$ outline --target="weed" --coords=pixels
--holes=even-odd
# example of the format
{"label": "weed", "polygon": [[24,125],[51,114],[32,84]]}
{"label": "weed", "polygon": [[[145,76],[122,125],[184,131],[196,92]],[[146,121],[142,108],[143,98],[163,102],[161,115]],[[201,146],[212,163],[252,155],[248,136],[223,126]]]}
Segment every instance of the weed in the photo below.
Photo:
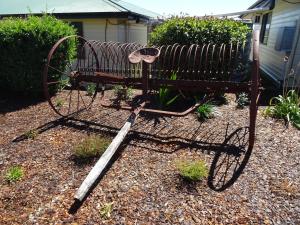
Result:
{"label": "weed", "polygon": [[200,160],[194,161],[181,160],[176,162],[176,167],[179,172],[179,173],[185,180],[192,181],[197,181],[202,180],[202,179],[207,177],[208,175],[208,169],[204,161]]}
{"label": "weed", "polygon": [[204,103],[206,104],[203,104],[198,107],[196,112],[199,119],[203,121],[214,117],[214,107],[213,105],[209,103]]}
{"label": "weed", "polygon": [[237,102],[237,108],[242,109],[250,103],[249,98],[247,93],[242,92],[243,93],[239,93],[237,96],[236,104]]}
{"label": "weed", "polygon": [[105,219],[109,219],[111,215],[111,213],[113,210],[113,206],[114,202],[109,203],[104,204],[104,206],[100,209],[100,213],[101,217]]}
{"label": "weed", "polygon": [[115,85],[113,91],[114,89],[114,93],[117,98],[118,99],[126,101],[127,100],[131,100],[133,97],[133,89],[130,87],[124,87],[121,85]]}
{"label": "weed", "polygon": [[27,139],[35,139],[37,137],[38,133],[38,131],[36,130],[30,130],[28,131],[24,134]]}
{"label": "weed", "polygon": [[21,166],[12,166],[14,167],[10,167],[6,173],[5,178],[6,181],[12,183],[20,180],[23,176],[24,175],[23,170]]}
{"label": "weed", "polygon": [[105,137],[101,137],[93,135],[91,135],[85,139],[78,145],[75,147],[74,151],[74,155],[78,158],[86,159],[102,155],[109,145],[111,141],[109,138]]}
{"label": "weed", "polygon": [[274,118],[284,119],[285,120],[287,124],[292,123],[296,128],[300,129],[300,97],[296,92],[295,90],[291,90],[284,96],[280,95],[277,97],[272,98],[270,101],[270,106],[265,109],[264,113],[266,116],[270,116]]}
{"label": "weed", "polygon": [[86,91],[87,91],[87,95],[89,96],[93,96],[95,94],[97,85],[93,83],[89,83],[91,84],[88,84]]}
{"label": "weed", "polygon": [[61,99],[57,99],[55,102],[55,106],[58,108],[60,108],[64,105],[64,101]]}

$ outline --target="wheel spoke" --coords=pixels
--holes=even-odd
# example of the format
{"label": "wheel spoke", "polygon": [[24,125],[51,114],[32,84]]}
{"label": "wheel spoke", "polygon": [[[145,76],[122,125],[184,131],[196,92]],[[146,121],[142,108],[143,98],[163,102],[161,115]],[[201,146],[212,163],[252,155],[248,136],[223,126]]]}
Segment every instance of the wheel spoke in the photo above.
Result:
{"label": "wheel spoke", "polygon": [[58,72],[67,76],[69,75],[67,74],[69,73],[63,72],[49,65],[48,66],[48,67]]}

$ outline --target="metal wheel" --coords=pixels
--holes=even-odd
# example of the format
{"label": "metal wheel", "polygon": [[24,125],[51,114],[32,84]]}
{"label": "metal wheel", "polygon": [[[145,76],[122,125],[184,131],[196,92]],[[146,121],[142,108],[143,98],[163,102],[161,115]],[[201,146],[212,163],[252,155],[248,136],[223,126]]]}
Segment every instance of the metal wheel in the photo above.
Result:
{"label": "metal wheel", "polygon": [[[64,117],[76,114],[90,107],[96,96],[99,84],[83,81],[78,79],[78,76],[93,76],[95,71],[99,70],[99,64],[96,53],[91,44],[82,37],[74,35],[60,39],[53,47],[49,53],[43,74],[43,78],[44,94],[50,105],[56,113]],[[73,50],[73,54],[66,50],[71,48]]]}

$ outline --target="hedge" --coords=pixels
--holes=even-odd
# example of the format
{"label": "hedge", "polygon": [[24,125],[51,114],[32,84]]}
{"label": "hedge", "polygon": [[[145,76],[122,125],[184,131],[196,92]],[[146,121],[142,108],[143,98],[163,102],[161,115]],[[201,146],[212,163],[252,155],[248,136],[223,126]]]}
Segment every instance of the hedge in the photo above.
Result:
{"label": "hedge", "polygon": [[[30,16],[26,19],[18,18],[11,18],[0,20],[0,90],[9,93],[14,93],[37,96],[41,96],[42,92],[42,75],[43,67],[46,61],[48,53],[55,43],[62,37],[76,34],[75,29],[66,23],[55,18],[49,15],[43,15],[42,17]],[[76,42],[73,43],[69,43],[61,49],[65,54],[69,54],[69,58],[75,56]],[[55,60],[56,65],[51,65],[57,68],[63,68],[66,62],[59,60]]]}
{"label": "hedge", "polygon": [[226,43],[224,44],[233,43],[241,43],[245,42],[250,31],[249,27],[245,24],[241,22],[236,21],[229,19],[206,18],[186,17],[172,17],[156,27],[151,34],[150,39],[150,45],[171,45],[176,43],[184,45],[197,44],[212,43],[217,44]]}

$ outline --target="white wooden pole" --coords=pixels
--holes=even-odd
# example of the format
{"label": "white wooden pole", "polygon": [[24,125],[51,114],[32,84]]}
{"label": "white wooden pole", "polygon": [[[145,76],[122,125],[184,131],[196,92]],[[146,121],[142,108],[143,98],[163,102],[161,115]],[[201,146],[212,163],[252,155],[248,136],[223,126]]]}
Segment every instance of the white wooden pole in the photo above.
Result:
{"label": "white wooden pole", "polygon": [[130,130],[130,129],[133,125],[141,109],[144,105],[144,103],[143,103],[140,108],[136,109],[131,115],[126,122],[112,142],[97,162],[90,172],[77,191],[75,195],[75,199],[81,201],[83,200],[90,189],[106,167],[113,156],[124,139],[127,134]]}

